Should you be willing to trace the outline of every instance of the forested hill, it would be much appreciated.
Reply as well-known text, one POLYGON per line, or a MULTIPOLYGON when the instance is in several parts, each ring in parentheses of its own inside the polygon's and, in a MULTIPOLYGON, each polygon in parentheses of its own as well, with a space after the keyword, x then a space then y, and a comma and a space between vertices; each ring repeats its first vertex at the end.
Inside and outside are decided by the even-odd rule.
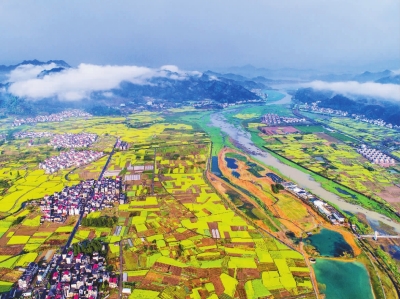
POLYGON ((318 105, 319 107, 330 108, 338 110, 348 111, 350 113, 360 114, 372 119, 382 119, 388 123, 395 125, 400 125, 400 103, 385 101, 381 100, 361 99, 354 100, 342 95, 335 95, 331 92, 327 91, 320 91, 309 88, 298 89, 294 96, 294 99, 303 103, 310 103, 320 101, 318 105))

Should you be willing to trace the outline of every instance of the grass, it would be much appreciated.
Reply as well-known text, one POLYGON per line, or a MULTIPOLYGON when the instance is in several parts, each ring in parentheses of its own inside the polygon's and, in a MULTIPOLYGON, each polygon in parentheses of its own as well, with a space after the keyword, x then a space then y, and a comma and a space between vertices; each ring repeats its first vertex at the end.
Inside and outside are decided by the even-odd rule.
POLYGON ((4 281, 0 281, 0 293, 9 292, 7 291, 11 290, 11 288, 13 284, 13 283, 8 282, 4 281))

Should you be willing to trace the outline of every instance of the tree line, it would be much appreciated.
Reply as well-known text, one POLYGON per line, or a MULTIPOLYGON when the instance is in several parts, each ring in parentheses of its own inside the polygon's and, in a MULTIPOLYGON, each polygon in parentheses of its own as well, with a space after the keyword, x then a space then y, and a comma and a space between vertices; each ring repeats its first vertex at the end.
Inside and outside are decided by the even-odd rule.
POLYGON ((113 217, 107 216, 100 216, 102 217, 92 218, 83 218, 81 222, 81 225, 85 226, 96 227, 111 227, 118 222, 118 217, 114 216, 113 217))

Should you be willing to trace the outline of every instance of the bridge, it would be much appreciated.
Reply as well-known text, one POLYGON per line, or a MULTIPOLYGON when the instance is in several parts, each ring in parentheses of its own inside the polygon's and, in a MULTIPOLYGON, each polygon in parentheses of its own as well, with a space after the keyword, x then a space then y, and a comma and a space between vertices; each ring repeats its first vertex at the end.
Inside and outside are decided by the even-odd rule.
POLYGON ((396 239, 400 239, 400 235, 379 235, 378 231, 375 231, 373 235, 360 235, 361 238, 374 238, 372 239, 377 240, 379 238, 383 238, 396 239))

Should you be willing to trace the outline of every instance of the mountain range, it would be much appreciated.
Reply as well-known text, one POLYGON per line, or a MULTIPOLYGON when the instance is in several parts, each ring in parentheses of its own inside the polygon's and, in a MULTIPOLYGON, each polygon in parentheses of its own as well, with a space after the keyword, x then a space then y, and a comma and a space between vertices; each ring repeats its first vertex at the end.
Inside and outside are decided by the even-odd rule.
POLYGON ((373 82, 385 84, 400 84, 400 76, 394 72, 389 70, 385 70, 380 72, 374 72, 366 71, 360 74, 354 73, 328 73, 310 69, 302 69, 286 68, 275 70, 264 68, 258 68, 251 65, 246 65, 244 66, 227 68, 220 72, 226 78, 232 78, 231 74, 238 76, 246 78, 253 78, 250 80, 267 84, 298 83, 316 80, 319 80, 328 82, 351 81, 356 81, 362 83, 369 82, 373 82), (255 78, 263 78, 267 81, 260 81, 255 78))
MULTIPOLYGON (((215 73, 211 74, 187 74, 183 77, 179 74, 173 71, 163 70, 163 76, 155 76, 140 84, 126 81, 121 81, 118 87, 109 90, 93 91, 86 99, 72 103, 63 103, 56 98, 36 100, 33 105, 29 99, 16 98, 7 91, 12 83, 12 82, 3 81, 0 86, 0 107, 2 107, 12 114, 28 114, 38 112, 37 107, 45 111, 54 111, 57 107, 74 106, 80 105, 88 109, 93 106, 118 106, 121 104, 134 103, 140 105, 146 104, 149 101, 157 103, 166 103, 170 105, 187 102, 208 100, 216 104, 233 103, 251 100, 261 100, 261 98, 251 90, 254 89, 263 89, 267 87, 262 83, 242 78, 225 77, 215 73)), ((70 67, 69 64, 62 60, 51 60, 44 62, 36 60, 29 60, 15 65, 5 66, 0 66, 0 72, 7 74, 19 67, 26 65, 40 66, 53 64, 51 69, 46 69, 40 72, 36 77, 42 79, 53 74, 62 72, 70 67)))
POLYGON ((46 62, 43 62, 35 59, 33 60, 25 60, 22 62, 18 64, 14 65, 7 65, 9 66, 4 65, 0 65, 0 72, 9 72, 15 69, 20 66, 27 65, 41 66, 42 65, 48 65, 52 63, 56 64, 59 67, 68 68, 72 67, 64 61, 62 60, 50 60, 46 62))

